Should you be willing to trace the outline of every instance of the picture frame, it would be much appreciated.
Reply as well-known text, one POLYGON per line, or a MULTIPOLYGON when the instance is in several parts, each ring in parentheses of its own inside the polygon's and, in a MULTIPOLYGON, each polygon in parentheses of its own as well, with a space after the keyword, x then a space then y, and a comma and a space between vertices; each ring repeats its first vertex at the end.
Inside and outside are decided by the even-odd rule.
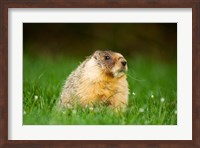
POLYGON ((72 0, 58 1, 60 2, 54 0, 50 1, 19 1, 9 0, 11 1, 1 0, 1 17, 0 19, 1 23, 0 29, 1 27, 0 45, 1 49, 0 54, 1 63, 0 61, 1 68, 0 89, 1 98, 0 103, 1 112, 0 113, 0 129, 1 133, 0 137, 1 141, 0 143, 1 147, 11 147, 9 146, 24 147, 32 146, 39 147, 82 147, 83 145, 86 147, 92 147, 96 146, 103 147, 200 147, 200 126, 199 128, 200 120, 200 102, 199 100, 200 96, 199 92, 200 86, 199 80, 200 52, 200 35, 200 1, 185 0, 169 1, 160 0, 128 1, 119 0, 115 1, 107 0, 99 1, 99 2, 90 0, 85 2, 79 0, 75 2, 72 0), (8 8, 192 8, 192 88, 193 86, 192 93, 192 140, 162 140, 158 141, 154 140, 149 141, 145 140, 92 140, 52 140, 8 140, 8 95, 8 77, 9 73, 8 68, 8 31, 8 8))

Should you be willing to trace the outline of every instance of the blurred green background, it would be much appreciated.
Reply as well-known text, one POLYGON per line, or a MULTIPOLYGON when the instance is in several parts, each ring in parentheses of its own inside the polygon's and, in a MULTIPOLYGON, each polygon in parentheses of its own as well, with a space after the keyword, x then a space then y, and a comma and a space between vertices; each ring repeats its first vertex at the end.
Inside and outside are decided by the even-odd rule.
POLYGON ((23 23, 23 107, 24 113, 23 120, 23 124, 96 124, 114 124, 161 125, 172 125, 177 124, 177 23, 23 23), (110 50, 120 52, 128 60, 128 70, 127 77, 130 92, 129 99, 129 104, 125 113, 116 113, 106 107, 94 108, 77 108, 69 109, 59 112, 54 109, 59 98, 62 87, 67 76, 88 56, 92 54, 96 50, 110 50))

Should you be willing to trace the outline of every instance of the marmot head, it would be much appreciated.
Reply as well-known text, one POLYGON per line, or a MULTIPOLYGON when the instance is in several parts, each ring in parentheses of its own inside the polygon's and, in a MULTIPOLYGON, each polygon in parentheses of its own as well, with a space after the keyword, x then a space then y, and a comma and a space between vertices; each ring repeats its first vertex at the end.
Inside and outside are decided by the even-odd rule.
POLYGON ((118 78, 124 75, 125 75, 126 72, 128 68, 127 67, 127 62, 125 58, 119 53, 110 51, 102 51, 98 50, 97 52, 96 50, 92 57, 96 60, 95 61, 98 65, 103 71, 106 74, 116 78, 118 78))

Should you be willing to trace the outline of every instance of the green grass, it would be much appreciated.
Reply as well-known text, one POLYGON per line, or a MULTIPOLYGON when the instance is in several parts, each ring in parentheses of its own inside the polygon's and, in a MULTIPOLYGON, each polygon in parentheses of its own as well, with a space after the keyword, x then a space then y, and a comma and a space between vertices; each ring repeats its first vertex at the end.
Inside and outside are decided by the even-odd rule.
POLYGON ((175 62, 167 63, 145 57, 139 57, 132 59, 127 59, 129 68, 128 75, 128 80, 130 92, 129 99, 129 104, 125 112, 116 112, 104 106, 98 106, 91 108, 83 108, 79 106, 75 107, 72 109, 57 109, 56 106, 64 81, 71 71, 75 69, 83 59, 78 59, 67 57, 31 57, 27 55, 24 55, 23 62, 23 111, 24 109, 23 117, 23 124, 28 125, 45 125, 54 124, 58 125, 62 124, 97 125, 101 124, 104 125, 114 125, 112 124, 121 125, 177 125, 177 116, 176 112, 177 108, 177 67, 175 62))

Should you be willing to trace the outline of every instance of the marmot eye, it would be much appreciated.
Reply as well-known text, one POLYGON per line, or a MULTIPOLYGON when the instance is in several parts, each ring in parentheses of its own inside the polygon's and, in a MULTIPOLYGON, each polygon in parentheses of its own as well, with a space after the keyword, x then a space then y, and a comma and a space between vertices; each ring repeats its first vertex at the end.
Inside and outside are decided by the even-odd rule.
POLYGON ((105 60, 109 60, 110 58, 110 56, 105 56, 105 60))

